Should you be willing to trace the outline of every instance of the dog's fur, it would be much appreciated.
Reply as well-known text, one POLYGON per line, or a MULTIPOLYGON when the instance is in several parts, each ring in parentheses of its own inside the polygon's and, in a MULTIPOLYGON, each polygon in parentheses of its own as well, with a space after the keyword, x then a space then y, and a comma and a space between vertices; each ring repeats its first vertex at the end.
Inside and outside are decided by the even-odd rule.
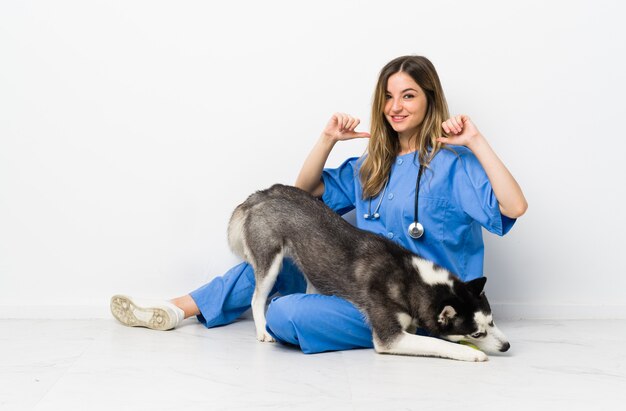
POLYGON ((322 294, 335 295, 349 300, 365 314, 371 326, 375 350, 380 353, 441 357, 469 361, 485 361, 488 357, 484 354, 508 350, 509 343, 493 322, 490 307, 483 290, 486 279, 481 278, 465 283, 445 269, 378 235, 355 228, 321 202, 302 190, 289 186, 275 185, 268 189, 254 193, 233 211, 228 230, 229 243, 233 251, 252 265, 255 273, 256 286, 252 301, 252 307, 258 340, 263 341, 274 341, 266 331, 265 307, 268 296, 276 280, 284 257, 291 258, 307 278, 307 292, 316 291, 322 294), (482 351, 449 342, 467 341, 479 347, 482 351), (434 337, 419 336, 414 334, 418 326, 434 337))

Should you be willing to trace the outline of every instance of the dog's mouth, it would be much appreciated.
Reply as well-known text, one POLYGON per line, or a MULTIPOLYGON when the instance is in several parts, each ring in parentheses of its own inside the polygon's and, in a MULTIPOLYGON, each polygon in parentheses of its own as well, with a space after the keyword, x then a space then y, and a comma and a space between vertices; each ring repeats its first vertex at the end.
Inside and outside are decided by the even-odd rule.
POLYGON ((507 352, 511 347, 510 343, 502 338, 503 334, 500 338, 490 333, 479 338, 473 337, 470 335, 442 335, 441 337, 451 342, 458 343, 484 352, 488 354, 495 354, 507 352))
POLYGON ((481 341, 471 341, 471 344, 475 345, 479 349, 484 352, 490 354, 495 354, 507 352, 511 346, 508 341, 500 341, 493 338, 488 338, 481 341))

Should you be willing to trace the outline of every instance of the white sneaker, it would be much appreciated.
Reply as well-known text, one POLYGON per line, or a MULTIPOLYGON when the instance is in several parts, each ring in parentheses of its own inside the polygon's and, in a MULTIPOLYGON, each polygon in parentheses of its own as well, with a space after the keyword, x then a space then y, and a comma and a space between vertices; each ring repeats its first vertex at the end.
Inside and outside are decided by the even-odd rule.
POLYGON ((145 327, 156 330, 169 330, 175 328, 184 318, 184 311, 169 301, 163 301, 134 300, 129 297, 122 295, 116 295, 111 298, 111 312, 114 317, 124 325, 145 327))

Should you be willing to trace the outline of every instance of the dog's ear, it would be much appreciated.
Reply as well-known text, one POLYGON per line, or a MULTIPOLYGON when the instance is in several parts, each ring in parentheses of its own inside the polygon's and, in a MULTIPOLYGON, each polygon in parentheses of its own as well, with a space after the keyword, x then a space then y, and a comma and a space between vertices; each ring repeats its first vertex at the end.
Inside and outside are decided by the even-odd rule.
POLYGON ((486 277, 480 277, 466 283, 471 294, 476 297, 479 298, 480 296, 483 291, 486 281, 486 277))
POLYGON ((441 325, 446 325, 450 322, 448 321, 452 319, 457 315, 456 311, 452 306, 448 305, 443 308, 443 309, 441 313, 439 314, 438 321, 441 325))

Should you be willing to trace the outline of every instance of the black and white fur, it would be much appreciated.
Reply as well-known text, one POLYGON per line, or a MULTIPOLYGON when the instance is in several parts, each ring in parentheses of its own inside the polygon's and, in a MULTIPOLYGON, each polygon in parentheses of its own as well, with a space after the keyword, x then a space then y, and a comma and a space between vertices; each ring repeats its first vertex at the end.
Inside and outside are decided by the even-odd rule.
POLYGON ((302 190, 289 186, 275 185, 267 190, 256 192, 234 210, 228 229, 229 243, 233 251, 252 265, 255 273, 256 286, 252 301, 252 309, 258 340, 263 341, 274 341, 266 331, 265 310, 267 299, 281 268, 283 258, 290 257, 304 274, 308 283, 307 291, 339 296, 350 301, 365 314, 372 328, 374 348, 379 353, 430 356, 469 361, 486 361, 486 353, 505 352, 510 346, 505 337, 494 324, 489 304, 483 290, 486 281, 484 277, 465 283, 445 269, 378 235, 355 228, 317 199, 302 190), (478 346, 481 351, 459 344, 452 344, 462 340, 478 346), (414 334, 418 326, 434 337, 419 336, 414 334))

